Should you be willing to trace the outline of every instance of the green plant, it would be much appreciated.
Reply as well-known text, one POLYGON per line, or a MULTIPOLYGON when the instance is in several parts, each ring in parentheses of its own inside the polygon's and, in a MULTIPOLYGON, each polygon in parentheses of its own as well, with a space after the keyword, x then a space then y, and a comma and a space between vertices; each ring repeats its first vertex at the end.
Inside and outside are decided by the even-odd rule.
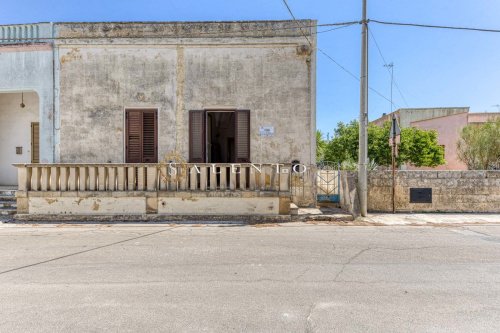
POLYGON ((457 146, 458 155, 459 159, 465 163, 469 169, 478 169, 480 170, 495 169, 499 168, 500 154, 500 117, 498 117, 480 125, 476 124, 470 124, 463 128, 457 146))
MULTIPOLYGON (((437 132, 424 130, 416 128, 405 128, 401 130, 401 142, 399 146, 399 153, 397 159, 397 165, 408 163, 417 166, 428 166, 432 167, 445 164, 443 147, 438 144, 437 136, 437 132)), ((352 121, 347 124, 340 122, 334 132, 334 136, 326 145, 324 152, 324 159, 330 161, 340 163, 347 161, 358 161, 359 133, 358 121, 352 121)), ((390 122, 386 122, 382 127, 377 126, 373 124, 369 124, 368 129, 368 156, 370 160, 377 165, 384 166, 388 166, 392 164, 391 149, 389 142, 390 122)))

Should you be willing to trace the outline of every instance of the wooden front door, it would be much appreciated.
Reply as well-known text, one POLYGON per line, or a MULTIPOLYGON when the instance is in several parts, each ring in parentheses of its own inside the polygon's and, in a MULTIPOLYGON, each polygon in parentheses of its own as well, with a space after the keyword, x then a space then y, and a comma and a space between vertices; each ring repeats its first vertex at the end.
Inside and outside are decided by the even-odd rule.
POLYGON ((31 125, 31 163, 39 163, 39 150, 40 152, 39 145, 39 123, 37 122, 32 122, 31 125))
MULTIPOLYGON (((214 142, 210 138, 207 142, 207 133, 210 137, 216 136, 217 129, 207 126, 207 113, 216 113, 219 111, 191 110, 189 113, 189 163, 203 163, 214 161, 213 146, 214 142), (207 154, 209 156, 207 162, 207 154)), ((234 113, 233 122, 229 125, 234 128, 234 133, 232 137, 227 137, 223 145, 228 154, 225 154, 227 163, 250 163, 250 110, 236 110, 230 112, 234 113)), ((210 125, 210 117, 208 121, 210 125)))
POLYGON ((125 139, 126 163, 158 163, 157 140, 157 110, 126 110, 126 128, 125 139))

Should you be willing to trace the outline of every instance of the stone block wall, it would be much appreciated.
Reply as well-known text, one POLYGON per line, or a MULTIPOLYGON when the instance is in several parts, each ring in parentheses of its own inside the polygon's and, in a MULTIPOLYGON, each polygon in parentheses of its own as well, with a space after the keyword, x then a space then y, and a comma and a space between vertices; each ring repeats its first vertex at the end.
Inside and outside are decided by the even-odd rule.
POLYGON ((340 182, 340 207, 347 211, 355 217, 359 216, 359 199, 357 191, 357 173, 353 172, 341 171, 340 182))
MULTIPOLYGON (((396 171, 395 201, 397 212, 464 212, 487 213, 500 213, 500 171, 396 171), (410 203, 410 188, 430 188, 432 192, 432 203, 410 203)), ((368 173, 368 210, 372 212, 392 212, 392 171, 373 171, 368 173)), ((341 201, 344 208, 352 211, 354 216, 360 211, 356 208, 358 204, 356 190, 357 174, 343 171, 342 176, 342 186, 341 201)))

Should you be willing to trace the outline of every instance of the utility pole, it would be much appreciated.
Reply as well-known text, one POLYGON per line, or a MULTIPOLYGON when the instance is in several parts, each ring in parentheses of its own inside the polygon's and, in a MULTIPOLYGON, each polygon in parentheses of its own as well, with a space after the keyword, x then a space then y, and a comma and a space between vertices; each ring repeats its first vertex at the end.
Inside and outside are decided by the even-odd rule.
POLYGON ((397 127, 396 118, 394 114, 392 116, 392 123, 391 127, 390 140, 392 139, 391 148, 392 148, 391 152, 392 160, 392 211, 393 215, 395 212, 395 180, 396 158, 396 140, 397 132, 396 134, 397 127))
POLYGON ((395 213, 396 209, 395 198, 396 179, 395 174, 396 166, 397 144, 397 138, 401 133, 395 114, 392 114, 392 122, 390 131, 390 135, 389 139, 392 150, 392 203, 392 213, 395 213))
POLYGON ((368 157, 367 146, 368 146, 367 139, 368 111, 368 33, 367 10, 367 0, 362 0, 362 17, 361 50, 360 92, 360 102, 359 125, 359 145, 358 168, 358 186, 360 205, 360 213, 362 217, 367 216, 367 161, 368 157))
MULTIPOLYGON (((392 141, 391 145, 392 151, 391 155, 392 163, 392 213, 395 214, 395 175, 396 153, 396 118, 393 113, 392 118, 391 135, 392 141)), ((383 65, 390 70, 391 77, 390 94, 390 115, 393 111, 393 70, 394 66, 393 62, 383 65)))

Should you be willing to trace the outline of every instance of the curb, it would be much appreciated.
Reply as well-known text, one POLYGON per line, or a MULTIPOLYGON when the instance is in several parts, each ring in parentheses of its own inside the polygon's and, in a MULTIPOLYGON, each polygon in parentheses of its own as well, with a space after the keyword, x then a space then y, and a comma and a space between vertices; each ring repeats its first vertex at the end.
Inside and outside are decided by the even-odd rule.
POLYGON ((21 214, 16 214, 13 220, 4 223, 24 224, 25 223, 48 223, 53 224, 73 222, 74 223, 94 224, 103 223, 110 224, 133 223, 143 223, 147 224, 162 223, 168 223, 173 222, 177 224, 224 224, 233 225, 269 223, 277 223, 292 222, 290 215, 257 216, 233 215, 158 215, 102 215, 43 215, 21 214))

